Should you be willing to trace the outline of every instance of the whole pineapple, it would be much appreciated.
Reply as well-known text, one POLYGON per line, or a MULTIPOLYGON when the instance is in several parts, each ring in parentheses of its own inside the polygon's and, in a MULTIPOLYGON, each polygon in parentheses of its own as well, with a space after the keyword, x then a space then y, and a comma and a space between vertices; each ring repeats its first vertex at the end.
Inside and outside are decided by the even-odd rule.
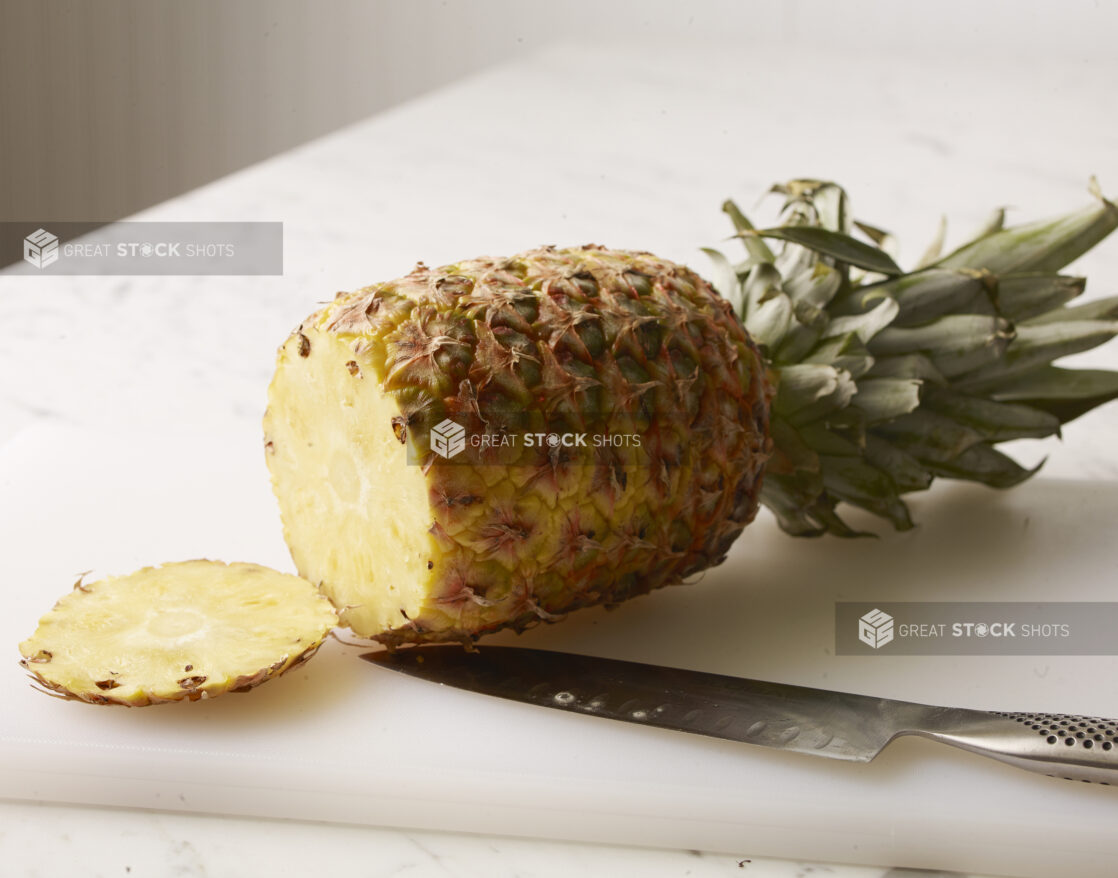
POLYGON ((587 247, 564 250, 544 248, 504 260, 480 259, 431 270, 421 265, 407 277, 344 295, 306 321, 281 349, 265 422, 267 454, 289 545, 302 576, 322 586, 352 630, 392 645, 407 641, 465 639, 506 626, 521 628, 586 605, 621 601, 717 564, 757 510, 761 471, 768 454, 769 387, 759 353, 726 302, 692 271, 649 255, 587 247), (445 424, 465 447, 436 452, 445 424))
POLYGON ((933 249, 915 272, 904 275, 881 247, 886 233, 851 220, 845 192, 831 182, 795 181, 779 188, 787 198, 781 226, 757 231, 732 203, 725 205, 747 250, 738 264, 711 250, 720 297, 696 273, 651 255, 591 248, 533 250, 505 260, 479 259, 431 270, 421 265, 404 278, 343 295, 304 322, 281 347, 265 420, 267 457, 291 552, 302 576, 321 586, 354 632, 388 643, 471 639, 506 626, 519 629, 586 605, 617 602, 674 582, 719 562, 763 502, 792 534, 856 535, 836 511, 840 502, 862 507, 905 529, 913 524, 901 496, 945 475, 1006 488, 1031 474, 994 448, 1001 440, 1057 433, 1061 424, 1118 394, 1118 373, 1054 368, 1052 359, 1093 347, 1118 333, 1118 299, 1065 308, 1085 282, 1055 273, 1118 226, 1118 209, 1108 201, 1052 222, 1006 230, 995 220, 974 242, 941 259, 933 249))

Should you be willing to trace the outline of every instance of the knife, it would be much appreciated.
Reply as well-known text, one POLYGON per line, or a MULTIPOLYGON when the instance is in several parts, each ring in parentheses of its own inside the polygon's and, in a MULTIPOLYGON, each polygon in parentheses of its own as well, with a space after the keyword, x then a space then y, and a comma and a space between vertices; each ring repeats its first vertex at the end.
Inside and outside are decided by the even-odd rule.
POLYGON ((458 646, 427 646, 364 654, 360 657, 378 666, 436 683, 540 706, 847 761, 869 762, 891 741, 900 735, 919 735, 1034 772, 1067 779, 1106 784, 1118 783, 1118 720, 1063 714, 987 711, 936 706, 633 662, 526 648, 486 646, 470 653, 458 646))

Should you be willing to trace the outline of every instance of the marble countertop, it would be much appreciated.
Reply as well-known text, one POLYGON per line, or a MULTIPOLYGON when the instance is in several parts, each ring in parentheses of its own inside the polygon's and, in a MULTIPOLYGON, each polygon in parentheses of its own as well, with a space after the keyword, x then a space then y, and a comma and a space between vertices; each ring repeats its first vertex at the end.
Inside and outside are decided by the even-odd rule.
POLYGON ((639 875, 643 878, 717 878, 731 875, 746 878, 946 878, 949 873, 812 863, 693 851, 673 851, 490 836, 396 830, 335 824, 178 814, 164 812, 0 802, 0 855, 6 878, 61 876, 68 878, 107 878, 111 876, 191 876, 358 875, 364 878, 451 876, 458 878, 565 878, 611 874, 639 875))
POLYGON ((344 825, 16 803, 0 803, 0 852, 6 878, 59 875, 75 878, 118 876, 195 876, 356 875, 366 878, 449 876, 460 878, 562 878, 613 874, 660 878, 902 878, 968 878, 957 873, 864 866, 845 866, 693 851, 673 851, 490 836, 408 831, 344 825))
MULTIPOLYGON (((651 250, 705 269, 698 247, 723 240, 729 230, 718 206, 730 194, 749 208, 773 181, 801 176, 833 177, 849 187, 857 215, 902 237, 901 264, 915 260, 946 212, 958 239, 997 205, 1012 205, 1017 219, 1048 215, 1086 203, 1086 177, 1095 172, 1109 193, 1118 188, 1118 128, 1106 108, 1114 74, 1035 59, 1027 65, 995 54, 950 61, 883 53, 852 58, 817 53, 812 65, 792 64, 775 48, 559 48, 469 79, 150 209, 132 220, 282 220, 286 237, 283 277, 23 277, 0 271, 0 324, 7 329, 0 352, 0 445, 28 425, 47 422, 84 427, 127 424, 168 430, 217 424, 257 430, 276 346, 313 306, 336 292, 407 272, 417 259, 434 265, 482 253, 506 254, 544 243, 596 243, 651 250)), ((153 812, 0 802, 0 853, 7 875, 261 874, 298 869, 362 869, 361 874, 542 875, 598 874, 610 869, 645 875, 880 876, 886 869, 767 861, 743 851, 730 856, 153 812)), ((1020 443, 1023 461, 1051 453, 1046 473, 1087 478, 1118 478, 1111 438, 1118 429, 1118 405, 1072 423, 1061 441, 1020 443)), ((1076 268, 1093 279, 1087 296, 1111 293, 1118 284, 1118 246, 1111 244, 1084 258, 1076 268)), ((1118 345, 1078 357, 1085 364, 1118 366, 1118 345)))

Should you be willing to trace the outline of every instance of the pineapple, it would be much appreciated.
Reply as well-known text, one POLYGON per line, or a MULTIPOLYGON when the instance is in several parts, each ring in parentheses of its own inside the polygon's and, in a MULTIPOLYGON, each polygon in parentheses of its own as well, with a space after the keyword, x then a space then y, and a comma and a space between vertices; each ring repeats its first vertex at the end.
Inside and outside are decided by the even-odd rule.
POLYGON ((581 606, 621 601, 717 564, 757 510, 761 468, 768 455, 767 425, 770 389, 759 353, 724 300, 692 271, 648 254, 585 248, 534 250, 509 259, 477 259, 433 271, 421 265, 407 277, 342 296, 310 318, 282 346, 265 422, 267 458, 293 557, 302 576, 321 586, 351 630, 393 646, 408 641, 465 640, 509 625, 519 629, 581 606), (472 440, 459 451, 438 453, 438 427, 472 440))
POLYGON ((1094 347, 1118 333, 1118 298, 1065 308, 1085 281, 1055 273, 1118 226, 1118 209, 1099 195, 1094 206, 1054 221, 1004 230, 1000 216, 971 243, 943 257, 934 246, 914 272, 904 273, 882 247, 887 233, 852 220, 845 192, 833 183, 799 180, 777 188, 787 197, 780 226, 758 231, 732 202, 725 206, 746 251, 737 263, 710 249, 717 292, 693 271, 654 256, 594 247, 532 250, 507 259, 476 259, 433 270, 421 265, 404 278, 340 295, 298 327, 281 347, 264 423, 266 456, 291 554, 302 576, 321 587, 351 630, 392 647, 413 641, 470 641, 505 626, 519 630, 584 606, 613 603, 677 582, 717 563, 764 503, 789 534, 858 536, 840 515, 840 503, 861 507, 903 529, 913 525, 903 494, 927 488, 937 475, 1008 488, 1032 474, 995 448, 1000 441, 1057 434, 1061 424, 1118 395, 1118 373, 1055 367, 1052 360, 1094 347))
POLYGON ((197 560, 145 568, 132 574, 86 584, 81 580, 42 618, 35 633, 20 645, 22 664, 36 680, 53 693, 91 703, 142 706, 163 702, 212 698, 230 691, 246 691, 308 660, 338 620, 328 601, 307 581, 253 564, 197 560))

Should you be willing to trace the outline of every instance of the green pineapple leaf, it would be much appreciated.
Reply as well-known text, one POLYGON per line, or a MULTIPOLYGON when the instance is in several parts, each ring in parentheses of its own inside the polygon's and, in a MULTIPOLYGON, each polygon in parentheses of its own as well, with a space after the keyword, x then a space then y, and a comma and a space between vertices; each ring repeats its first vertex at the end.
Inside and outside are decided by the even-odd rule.
POLYGON ((750 258, 736 268, 710 250, 716 283, 737 295, 745 325, 763 346, 776 384, 772 413, 773 452, 760 496, 786 531, 798 535, 864 536, 840 517, 840 503, 862 508, 904 530, 913 524, 902 495, 928 488, 936 477, 970 480, 999 489, 1019 484, 1040 469, 1023 467, 994 447, 1002 441, 1058 435, 1063 424, 1118 396, 1118 371, 1061 368, 1052 361, 1091 349, 1118 335, 1118 295, 1069 307, 1085 288, 1084 278, 1055 273, 1118 228, 1118 209, 1091 184, 1097 203, 1053 220, 1005 228, 1005 209, 996 209, 970 242, 942 257, 945 221, 914 272, 904 274, 884 248, 892 248, 892 238, 877 226, 852 220, 846 191, 832 183, 802 178, 773 188, 786 196, 779 226, 758 230, 730 200, 723 205, 750 258), (852 228, 866 235, 874 245, 850 237, 852 228), (872 274, 849 273, 852 266, 872 274), (762 239, 779 242, 772 250, 762 239))
POLYGON ((903 273, 891 257, 880 249, 844 233, 818 227, 792 225, 740 233, 741 237, 759 237, 776 239, 799 245, 835 259, 840 262, 892 277, 903 273))

